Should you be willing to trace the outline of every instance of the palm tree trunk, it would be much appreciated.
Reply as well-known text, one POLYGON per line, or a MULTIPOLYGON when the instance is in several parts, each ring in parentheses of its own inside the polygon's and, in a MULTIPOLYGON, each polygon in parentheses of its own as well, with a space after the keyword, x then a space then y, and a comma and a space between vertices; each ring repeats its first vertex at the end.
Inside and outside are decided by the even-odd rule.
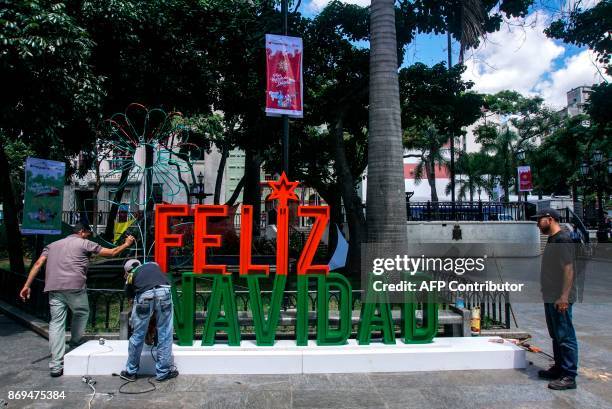
POLYGON ((403 151, 401 134, 397 52, 394 0, 373 0, 371 6, 370 26, 371 30, 370 51, 369 131, 368 140, 368 178, 367 201, 367 225, 368 241, 374 243, 388 243, 403 246, 406 242, 406 224, 405 193, 403 169, 403 151))
POLYGON ((431 195, 431 202, 438 202, 439 199, 437 195, 436 183, 435 174, 435 162, 431 159, 426 161, 425 166, 427 180, 430 187, 431 195))

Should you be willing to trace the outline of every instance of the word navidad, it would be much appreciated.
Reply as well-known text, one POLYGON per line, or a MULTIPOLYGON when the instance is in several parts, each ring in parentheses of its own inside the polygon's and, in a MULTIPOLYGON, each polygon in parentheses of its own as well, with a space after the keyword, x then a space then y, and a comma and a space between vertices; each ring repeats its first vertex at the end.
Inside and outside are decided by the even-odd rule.
MULTIPOLYGON (((183 235, 170 232, 169 220, 174 217, 194 216, 193 241, 194 245, 193 272, 182 272, 180 298, 173 283, 172 291, 174 306, 175 328, 180 346, 192 346, 195 338, 194 318, 196 313, 195 308, 196 282, 199 278, 213 279, 211 295, 207 303, 202 340, 202 346, 214 346, 217 332, 226 332, 229 346, 239 346, 241 337, 232 276, 227 271, 227 266, 210 264, 206 257, 207 249, 221 246, 221 236, 207 232, 207 218, 228 216, 228 207, 223 205, 197 205, 191 208, 187 205, 162 205, 155 207, 155 259, 163 271, 168 271, 168 257, 170 247, 183 247, 183 235)), ((297 262, 297 298, 295 326, 296 345, 303 346, 308 345, 309 303, 309 279, 317 279, 316 323, 318 345, 345 345, 353 329, 352 314, 353 301, 351 285, 345 277, 337 273, 330 273, 328 265, 313 264, 314 256, 329 220, 329 206, 298 206, 298 216, 314 218, 313 226, 297 262), (330 325, 330 294, 333 290, 338 302, 338 325, 330 325)), ((249 290, 249 305, 255 330, 257 346, 269 346, 274 345, 288 275, 289 201, 298 201, 294 191, 299 182, 290 182, 284 173, 277 182, 268 182, 273 191, 266 200, 277 200, 276 271, 269 300, 269 308, 265 309, 259 282, 269 277, 270 269, 268 265, 253 264, 251 251, 253 212, 252 206, 243 204, 241 218, 239 275, 246 278, 249 290)), ((384 294, 377 294, 371 299, 363 300, 358 325, 358 344, 370 344, 372 332, 381 332, 384 343, 395 344, 395 332, 391 307, 384 294)), ((404 343, 425 343, 431 341, 437 330, 437 306, 433 301, 424 305, 422 326, 416 325, 416 302, 402 303, 401 326, 404 343)))

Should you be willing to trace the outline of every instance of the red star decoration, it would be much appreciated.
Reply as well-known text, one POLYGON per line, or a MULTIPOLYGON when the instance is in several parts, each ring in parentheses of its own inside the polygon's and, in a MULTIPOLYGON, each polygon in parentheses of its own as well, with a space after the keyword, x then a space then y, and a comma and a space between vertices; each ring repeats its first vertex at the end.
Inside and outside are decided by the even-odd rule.
POLYGON ((294 192, 300 182, 293 182, 289 181, 284 171, 277 182, 271 181, 267 182, 270 187, 272 188, 272 192, 267 200, 272 200, 277 199, 279 202, 279 206, 287 206, 287 202, 290 200, 295 201, 299 200, 297 196, 294 192))

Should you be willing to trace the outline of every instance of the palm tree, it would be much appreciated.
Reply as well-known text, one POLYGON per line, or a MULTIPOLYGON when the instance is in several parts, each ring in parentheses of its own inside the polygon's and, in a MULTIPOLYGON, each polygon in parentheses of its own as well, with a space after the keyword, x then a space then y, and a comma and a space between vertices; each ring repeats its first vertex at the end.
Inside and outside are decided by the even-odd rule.
MULTIPOLYGON (((474 201, 474 194, 479 189, 483 189, 489 194, 488 182, 485 176, 487 172, 487 163, 491 159, 486 155, 479 152, 475 152, 473 153, 463 153, 458 157, 457 166, 457 172, 461 177, 458 181, 460 186, 458 193, 459 200, 465 200, 469 194, 469 201, 474 201)), ((450 183, 446 186, 446 194, 449 194, 451 186, 450 183)))
POLYGON ((403 169, 403 157, 399 94, 397 49, 394 0, 372 0, 370 19, 370 75, 369 98, 368 172, 367 207, 367 221, 368 241, 376 243, 395 243, 402 245, 406 243, 406 226, 405 193, 403 169))
MULTIPOLYGON (((430 120, 426 119, 421 125, 409 128, 405 131, 403 143, 405 148, 418 151, 418 153, 404 155, 404 157, 416 157, 420 159, 414 171, 415 184, 419 184, 425 176, 430 187, 432 202, 438 202, 438 198, 436 186, 436 167, 440 168, 441 166, 448 167, 448 162, 442 153, 444 144, 448 141, 448 137, 440 133, 436 127, 430 120)), ((451 191, 449 188, 447 193, 451 191)))

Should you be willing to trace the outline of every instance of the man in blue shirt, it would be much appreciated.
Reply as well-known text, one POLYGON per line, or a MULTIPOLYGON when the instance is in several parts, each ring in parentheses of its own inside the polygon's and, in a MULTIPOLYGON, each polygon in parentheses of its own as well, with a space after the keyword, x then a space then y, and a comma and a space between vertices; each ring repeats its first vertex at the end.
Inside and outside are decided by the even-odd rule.
POLYGON ((128 297, 133 298, 132 323, 133 333, 129 340, 128 359, 125 370, 121 372, 120 377, 129 381, 135 381, 140 363, 140 359, 147 330, 151 316, 155 311, 158 340, 156 363, 156 381, 163 381, 177 377, 179 373, 172 364, 173 323, 173 307, 169 284, 165 274, 161 270, 158 264, 153 262, 142 264, 137 259, 131 259, 126 262, 124 266, 126 281, 126 290, 128 297))

